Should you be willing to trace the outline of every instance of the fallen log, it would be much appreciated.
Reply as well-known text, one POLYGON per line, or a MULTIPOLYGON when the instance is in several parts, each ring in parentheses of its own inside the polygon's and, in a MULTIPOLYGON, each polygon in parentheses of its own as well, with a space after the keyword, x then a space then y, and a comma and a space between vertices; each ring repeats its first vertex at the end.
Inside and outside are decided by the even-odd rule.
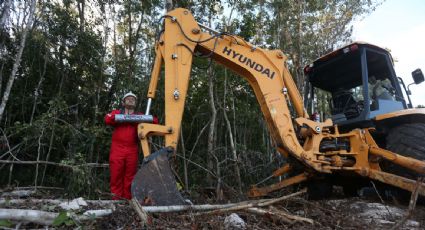
POLYGON ((24 187, 14 187, 15 190, 64 190, 64 188, 59 187, 55 187, 39 186, 28 186, 24 187))
MULTIPOLYGON (((52 225, 55 218, 59 216, 59 213, 42 211, 36 210, 11 209, 10 209, 0 209, 0 220, 7 220, 23 222, 29 222, 44 225, 52 225)), ((89 220, 94 218, 98 218, 102 217, 107 216, 113 213, 113 209, 104 209, 102 210, 89 210, 80 215, 73 215, 72 217, 79 221, 89 220)))
POLYGON ((200 211, 206 211, 218 209, 228 208, 237 205, 237 204, 232 203, 234 204, 225 204, 213 205, 209 204, 199 205, 182 205, 162 206, 142 206, 143 210, 149 213, 160 213, 177 212, 193 210, 200 211))
POLYGON ((293 224, 295 222, 306 222, 310 224, 314 224, 314 221, 311 219, 293 215, 285 212, 281 210, 274 209, 272 210, 268 210, 257 208, 250 208, 246 209, 247 212, 255 214, 271 216, 276 217, 285 222, 289 224, 293 224))
POLYGON ((8 209, 0 209, 0 220, 6 220, 24 222, 28 222, 35 223, 43 225, 51 225, 56 217, 60 214, 58 213, 48 212, 44 211, 34 210, 9 209, 8 209))
POLYGON ((142 207, 137 199, 138 198, 133 197, 130 202, 131 205, 138 215, 140 217, 141 223, 141 224, 144 228, 148 222, 148 217, 146 212, 142 207))
POLYGON ((265 200, 260 201, 257 206, 261 207, 268 206, 272 204, 277 203, 290 198, 303 194, 307 192, 307 189, 305 188, 299 191, 288 195, 273 199, 265 200))
POLYGON ((112 214, 114 210, 112 209, 101 209, 99 210, 89 210, 85 212, 81 215, 77 215, 75 216, 78 221, 81 221, 90 220, 94 218, 99 218, 111 215, 112 214))
POLYGON ((265 216, 270 216, 275 217, 284 222, 289 224, 293 224, 295 222, 306 222, 310 224, 314 224, 314 222, 312 219, 299 216, 296 216, 275 208, 270 208, 270 210, 268 210, 257 208, 247 208, 246 211, 253 214, 257 214, 265 216))
POLYGON ((34 190, 14 190, 16 191, 7 192, 3 192, 1 195, 1 197, 28 197, 36 193, 35 192, 34 190))
POLYGON ((207 215, 221 214, 221 213, 240 210, 246 209, 254 207, 261 207, 268 206, 275 203, 300 195, 306 192, 308 190, 304 189, 294 193, 284 196, 278 198, 270 199, 264 199, 260 200, 248 201, 243 202, 234 204, 230 207, 226 208, 222 208, 207 212, 202 212, 194 214, 194 216, 207 215))
POLYGON ((275 212, 279 213, 279 214, 284 216, 291 220, 295 221, 296 222, 306 222, 310 224, 314 224, 314 221, 312 219, 295 215, 288 213, 288 211, 275 208, 275 207, 272 206, 269 208, 271 212, 275 212))
POLYGON ((224 204, 214 205, 209 204, 199 205, 183 205, 161 206, 141 206, 144 211, 148 213, 161 213, 176 212, 193 210, 194 211, 207 211, 214 210, 210 212, 201 212, 194 215, 214 214, 211 212, 225 212, 243 209, 256 206, 261 207, 270 205, 292 197, 300 195, 306 192, 306 188, 295 193, 277 198, 271 199, 266 199, 245 201, 237 203, 224 204))
MULTIPOLYGON (((231 204, 222 204, 214 205, 210 204, 198 205, 183 205, 161 206, 142 206, 143 210, 149 213, 157 213, 178 212, 192 210, 201 211, 205 211, 224 208, 228 208, 237 205, 233 203, 231 204)), ((58 205, 65 202, 69 202, 72 200, 56 199, 10 199, 12 200, 4 199, 0 199, 0 205, 15 205, 32 203, 36 204, 38 203, 58 205)), ((85 200, 88 204, 93 205, 97 205, 103 207, 107 207, 113 204, 123 204, 127 201, 121 200, 85 200)), ((247 203, 245 201, 240 203, 247 203)))
POLYGON ((244 211, 254 214, 264 216, 273 217, 278 219, 284 222, 289 224, 293 224, 294 222, 295 221, 291 220, 284 215, 280 215, 279 213, 273 212, 266 210, 258 208, 248 208, 244 211))
MULTIPOLYGON (((2 198, 1 200, 0 198, 0 205, 15 205, 31 203, 35 204, 39 203, 48 204, 55 204, 57 205, 65 202, 69 202, 72 200, 64 199, 6 199, 2 198)), ((125 203, 127 201, 121 200, 86 200, 84 201, 91 205, 107 206, 113 204, 125 203)))

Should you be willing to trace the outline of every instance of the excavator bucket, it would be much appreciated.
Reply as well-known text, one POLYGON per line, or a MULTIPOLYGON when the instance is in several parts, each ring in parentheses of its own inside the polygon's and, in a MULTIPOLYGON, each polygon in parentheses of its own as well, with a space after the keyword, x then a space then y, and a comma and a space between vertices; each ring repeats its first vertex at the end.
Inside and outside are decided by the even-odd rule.
POLYGON ((171 169, 169 162, 169 158, 173 151, 171 148, 163 148, 145 158, 141 167, 135 176, 132 183, 131 190, 132 196, 136 198, 143 205, 167 206, 170 205, 184 205, 185 202, 176 185, 176 181, 171 169))

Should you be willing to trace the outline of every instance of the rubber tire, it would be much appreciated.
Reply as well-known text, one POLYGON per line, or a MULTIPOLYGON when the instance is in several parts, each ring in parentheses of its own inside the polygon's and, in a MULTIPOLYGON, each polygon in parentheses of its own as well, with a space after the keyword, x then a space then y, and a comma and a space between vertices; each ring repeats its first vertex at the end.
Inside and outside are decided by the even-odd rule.
POLYGON ((315 180, 309 181, 307 185, 307 189, 308 199, 311 200, 319 200, 328 198, 332 196, 333 190, 333 185, 330 180, 325 179, 321 179, 319 180, 315 180))
MULTIPOLYGON (((387 149, 393 152, 409 157, 419 160, 425 161, 425 143, 424 139, 425 135, 425 123, 413 123, 411 124, 404 124, 399 126, 392 129, 386 139, 386 145, 387 149)), ((407 169, 400 166, 387 161, 383 163, 381 167, 384 171, 415 180, 420 176, 424 176, 416 172, 407 169)), ((410 192, 399 188, 393 187, 388 190, 391 195, 400 199, 407 202, 410 200, 410 192)), ((425 204, 425 197, 418 196, 417 204, 425 204)))
MULTIPOLYGON (((386 141, 386 148, 391 151, 399 154, 419 160, 425 161, 425 123, 413 123, 411 124, 404 124, 397 127, 393 128, 387 136, 386 141)), ((390 162, 386 162, 383 166, 384 171, 392 173, 412 179, 416 180, 419 174, 413 171, 409 170, 397 165, 390 162)))

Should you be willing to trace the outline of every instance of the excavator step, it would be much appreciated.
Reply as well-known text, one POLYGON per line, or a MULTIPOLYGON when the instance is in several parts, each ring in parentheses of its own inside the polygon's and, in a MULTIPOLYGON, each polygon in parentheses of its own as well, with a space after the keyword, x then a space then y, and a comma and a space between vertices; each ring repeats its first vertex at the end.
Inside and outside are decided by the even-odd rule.
POLYGON ((132 196, 136 198, 143 205, 167 206, 170 205, 182 205, 186 204, 184 199, 178 190, 176 185, 176 181, 171 169, 169 162, 169 157, 173 154, 173 149, 165 147, 151 154, 144 159, 141 167, 136 174, 133 180, 131 188, 132 196))

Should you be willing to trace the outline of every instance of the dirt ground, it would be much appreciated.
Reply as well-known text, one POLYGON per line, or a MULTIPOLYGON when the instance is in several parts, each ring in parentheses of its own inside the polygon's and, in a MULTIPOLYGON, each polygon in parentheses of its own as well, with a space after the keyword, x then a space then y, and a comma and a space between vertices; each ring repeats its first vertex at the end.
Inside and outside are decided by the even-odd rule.
MULTIPOLYGON (((315 201, 309 201, 303 196, 290 199, 273 206, 277 209, 285 211, 291 214, 311 219, 315 222, 311 224, 304 222, 296 222, 292 224, 288 224, 271 216, 262 216, 240 211, 235 212, 246 224, 246 229, 367 229, 391 229, 405 217, 408 209, 407 204, 400 204, 394 201, 384 201, 384 204, 379 198, 373 197, 358 197, 346 198, 336 195, 330 199, 315 201)), ((175 213, 171 213, 149 214, 149 224, 147 228, 142 228, 139 217, 127 202, 114 204, 115 209, 112 215, 98 219, 89 220, 82 222, 71 222, 68 227, 64 224, 54 229, 149 229, 225 229, 225 219, 232 213, 227 213, 219 215, 214 215, 194 216, 195 211, 190 211, 175 213)), ((417 205, 411 217, 406 221, 402 227, 396 229, 425 229, 425 206, 421 205, 417 205)), ((29 201, 19 205, 7 204, 1 204, 0 208, 14 209, 26 209, 41 210, 55 212, 60 212, 60 207, 53 205, 36 203, 31 203, 31 198, 25 198, 29 201)), ((18 227, 21 229, 45 229, 44 226, 28 223, 21 223, 18 227)), ((87 210, 105 208, 105 207, 87 206, 79 212, 87 210)), ((37 198, 47 198, 51 199, 53 197, 42 197, 38 196, 37 198)), ((15 225, 8 228, 15 228, 15 225)))
MULTIPOLYGON (((240 211, 236 212, 246 223, 247 229, 356 229, 390 229, 403 219, 407 210, 407 206, 403 205, 396 205, 392 203, 383 204, 376 201, 358 198, 340 199, 336 199, 316 201, 308 201, 301 198, 299 199, 292 199, 274 207, 281 210, 285 210, 292 214, 312 219, 314 223, 313 225, 306 223, 298 222, 290 225, 269 216, 260 216, 240 211)), ((224 229, 224 220, 231 213, 211 216, 193 217, 190 212, 175 214, 157 214, 151 215, 151 229, 224 229)), ((122 206, 117 210, 116 214, 102 221, 98 221, 92 227, 102 229, 115 229, 119 228, 128 229, 140 228, 137 215, 127 206, 122 206)), ((425 229, 425 206, 417 206, 413 215, 402 227, 396 229, 425 229)))

